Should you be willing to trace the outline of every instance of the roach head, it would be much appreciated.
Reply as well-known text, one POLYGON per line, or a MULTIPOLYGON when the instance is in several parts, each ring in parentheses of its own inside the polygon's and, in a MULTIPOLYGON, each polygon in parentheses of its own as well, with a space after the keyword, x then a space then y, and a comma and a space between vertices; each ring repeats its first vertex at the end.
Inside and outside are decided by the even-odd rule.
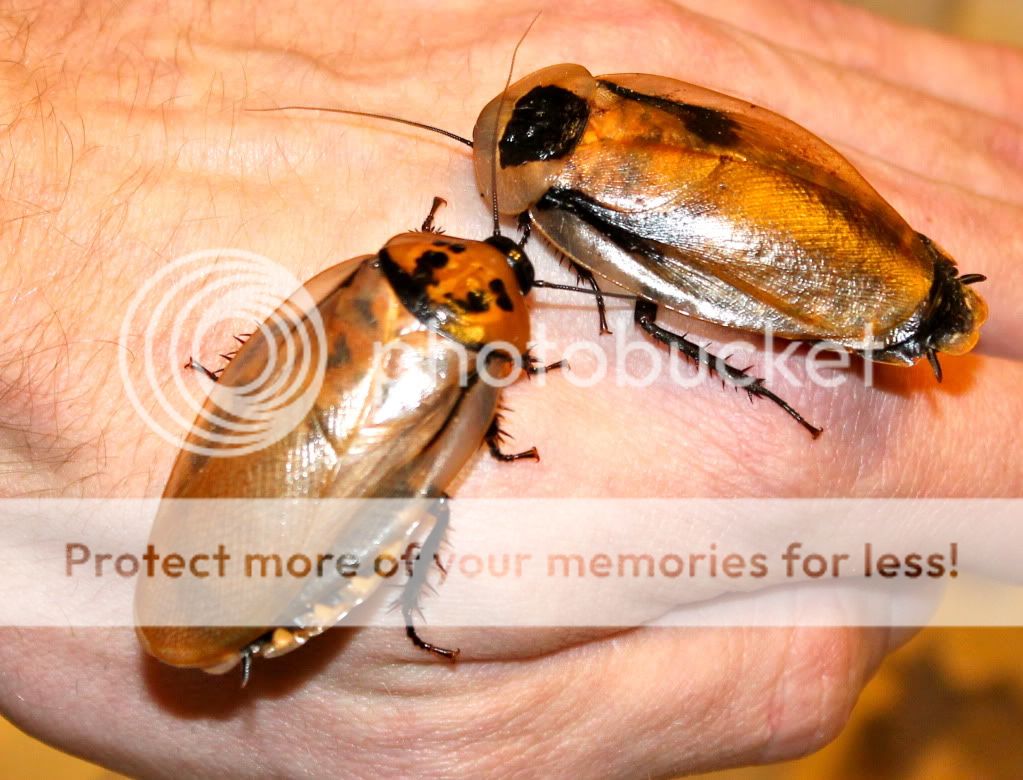
POLYGON ((486 239, 485 243, 489 244, 504 254, 510 267, 514 272, 523 296, 528 294, 532 288, 535 277, 534 267, 522 247, 510 238, 500 235, 495 235, 486 239))

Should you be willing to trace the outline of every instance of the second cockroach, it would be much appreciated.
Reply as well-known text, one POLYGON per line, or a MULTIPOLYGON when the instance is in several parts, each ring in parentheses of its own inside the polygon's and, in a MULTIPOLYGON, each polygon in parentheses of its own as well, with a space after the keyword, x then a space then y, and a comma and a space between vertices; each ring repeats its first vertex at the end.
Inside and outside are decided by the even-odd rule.
MULTIPOLYGON (((656 323, 659 306, 714 323, 792 340, 830 343, 875 361, 906 366, 926 357, 940 382, 942 375, 938 354, 962 355, 974 347, 987 314, 986 302, 969 286, 984 279, 979 273, 960 275, 954 261, 934 242, 912 228, 843 156, 810 131, 766 109, 705 88, 661 76, 624 74, 594 77, 580 65, 566 64, 541 69, 507 88, 481 111, 471 141, 440 130, 473 148, 477 182, 483 195, 528 230, 534 225, 596 290, 596 274, 636 295, 635 321, 651 336, 780 406, 815 437, 821 431, 765 386, 683 336, 656 323)), ((387 116, 327 107, 331 111, 395 120, 387 116)), ((602 331, 606 327, 600 298, 602 331)))
MULTIPOLYGON (((163 499, 417 499, 427 502, 436 520, 419 556, 431 562, 447 526, 446 489, 483 441, 501 461, 538 457, 535 449, 511 455, 501 452, 498 407, 500 388, 480 376, 474 362, 489 345, 501 345, 484 353, 487 372, 500 379, 528 360, 529 318, 524 298, 534 283, 532 264, 516 242, 497 234, 482 242, 447 237, 432 231, 433 210, 422 230, 393 237, 378 253, 325 270, 305 284, 302 291, 314 306, 298 317, 272 317, 243 344, 216 380, 219 389, 293 385, 292 364, 273 360, 306 331, 313 315, 323 324, 323 339, 310 338, 302 349, 302 364, 323 362, 324 372, 311 407, 282 437, 251 453, 198 454, 186 447, 179 454, 163 494, 163 499), (401 361, 376 349, 380 345, 401 346, 401 361)), ((166 663, 220 674, 242 663, 246 680, 251 658, 282 655, 341 619, 380 584, 371 571, 325 587, 315 582, 272 597, 280 601, 278 617, 264 625, 198 625, 194 618, 199 601, 218 600, 241 615, 249 605, 265 608, 270 591, 254 581, 208 579, 198 600, 174 578, 141 578, 136 594, 137 633, 147 652, 166 663)), ((201 523, 184 523, 179 507, 188 503, 162 503, 149 539, 154 548, 165 551, 221 543, 283 546, 310 533, 303 516, 289 527, 269 524, 274 538, 258 538, 255 522, 229 526, 204 516, 201 523)), ((393 552, 425 518, 366 509, 316 531, 328 544, 370 553, 393 552)), ((411 621, 427 566, 419 566, 399 600, 410 639, 419 647, 452 659, 458 653, 421 640, 411 621)), ((218 407, 224 396, 212 393, 188 437, 189 442, 208 441, 218 419, 239 422, 238 414, 218 407)), ((286 302, 278 312, 296 309, 286 302)))

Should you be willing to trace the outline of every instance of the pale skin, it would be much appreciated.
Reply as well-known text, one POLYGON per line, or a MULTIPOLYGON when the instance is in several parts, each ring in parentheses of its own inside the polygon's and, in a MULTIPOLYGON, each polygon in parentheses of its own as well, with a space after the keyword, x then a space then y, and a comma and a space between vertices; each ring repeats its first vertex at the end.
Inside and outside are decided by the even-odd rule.
MULTIPOLYGON (((4 341, 0 354, 0 488, 5 496, 159 496, 176 451, 146 428, 120 392, 115 342, 125 304, 154 268, 193 249, 245 247, 285 263, 302 279, 343 258, 375 251, 389 236, 420 223, 435 193, 450 201, 438 220, 452 234, 480 238, 490 230, 465 148, 415 130, 322 114, 248 114, 242 109, 292 103, 339 105, 406 116, 468 135, 479 110, 503 85, 512 49, 538 8, 535 4, 378 3, 370 10, 319 1, 252 9, 236 3, 47 4, 1 10, 0 279, 4 341)), ((552 377, 542 389, 522 383, 508 392, 510 432, 542 452, 542 464, 475 461, 457 490, 459 496, 1017 496, 1023 467, 1017 421, 1023 417, 1023 295, 1023 53, 902 28, 828 2, 685 1, 619 4, 561 3, 545 11, 519 53, 519 75, 559 61, 583 63, 595 74, 631 71, 664 74, 739 95, 791 117, 837 146, 914 226, 943 245, 966 272, 983 272, 991 316, 977 352, 945 361, 945 383, 938 387, 927 367, 877 369, 877 387, 791 388, 785 396, 826 432, 817 443, 767 403, 750 404, 712 384, 697 389, 600 387, 588 392, 552 377)), ((818 748, 838 733, 865 682, 903 632, 851 629, 639 630, 622 633, 435 631, 430 638, 464 649, 455 667, 412 650, 399 630, 336 631, 285 660, 259 664, 251 688, 242 695, 237 680, 174 670, 143 658, 131 630, 5 630, 0 649, 0 711, 24 729, 64 749, 133 775, 470 774, 661 776, 786 758, 818 748)), ((556 341, 597 330, 588 302, 536 297, 533 311, 556 341)), ((538 240, 529 247, 541 277, 571 281, 538 240)), ((722 339, 722 330, 669 318, 668 322, 706 339, 722 339)), ((631 327, 623 309, 611 328, 631 327)))

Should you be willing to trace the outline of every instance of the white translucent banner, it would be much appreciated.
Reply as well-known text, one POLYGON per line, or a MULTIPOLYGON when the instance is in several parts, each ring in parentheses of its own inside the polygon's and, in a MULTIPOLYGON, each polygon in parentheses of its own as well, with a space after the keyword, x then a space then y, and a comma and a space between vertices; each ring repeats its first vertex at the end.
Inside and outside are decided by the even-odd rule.
MULTIPOLYGON (((459 499, 448 502, 451 527, 429 570, 421 607, 430 626, 631 626, 654 623, 695 626, 865 625, 1023 626, 1023 500, 757 500, 459 499)), ((45 500, 0 501, 0 626, 306 626, 344 619, 345 625, 393 625, 402 619, 390 608, 416 567, 427 563, 418 548, 444 509, 434 501, 355 500, 45 500)))

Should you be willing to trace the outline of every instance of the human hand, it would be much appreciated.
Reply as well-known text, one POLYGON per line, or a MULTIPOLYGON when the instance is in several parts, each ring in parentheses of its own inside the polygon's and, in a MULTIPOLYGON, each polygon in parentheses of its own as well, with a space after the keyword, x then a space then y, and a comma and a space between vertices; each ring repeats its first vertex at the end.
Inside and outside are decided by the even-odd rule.
MULTIPOLYGON (((314 1, 284 12, 222 3, 179 7, 88 5, 80 12, 55 3, 5 13, 3 120, 3 322, 2 402, 6 495, 157 496, 176 452, 148 430, 125 399, 117 369, 117 333, 126 303, 156 268, 192 250, 239 245, 286 263, 301 279, 342 258, 375 251, 390 235, 420 223, 433 194, 450 200, 442 221, 450 234, 481 238, 489 228, 463 149, 413 130, 327 115, 247 114, 243 108, 288 103, 341 105, 428 121, 464 134, 503 83, 512 48, 536 11, 529 5, 409 7, 387 1, 359 11, 314 1)), ((836 145, 915 227, 941 243, 967 272, 984 272, 991 315, 976 353, 946 361, 946 382, 938 387, 926 368, 875 368, 876 387, 792 388, 785 396, 827 432, 815 443, 775 409, 721 392, 713 383, 683 393, 668 383, 634 389, 607 382, 588 392, 553 376, 542 389, 524 383, 508 392, 511 431, 544 454, 541 465, 474 463, 458 496, 1016 496, 1021 455, 1005 423, 1020 418, 1020 253, 1023 54, 911 31, 826 3, 693 2, 562 5, 545 11, 519 54, 518 75, 557 61, 580 62, 596 74, 629 71, 662 74, 740 95, 792 118, 836 145)), ((130 773, 152 775, 380 773, 670 774, 787 757, 819 746, 838 730, 865 680, 898 636, 858 629, 641 629, 619 634, 464 630, 449 633, 467 659, 453 668, 416 655, 396 631, 335 631, 288 659, 260 666, 251 690, 239 693, 236 681, 173 670, 142 659, 131 631, 7 630, 0 651, 0 709, 26 729, 64 748, 130 773)), ((556 344, 596 331, 594 312, 585 305, 550 306, 537 294, 533 312, 556 344)), ((529 250, 545 279, 559 275, 554 259, 535 242, 529 250)), ((723 330, 687 321, 695 336, 727 341, 723 330)), ((615 331, 631 327, 623 309, 611 319, 615 331)))

